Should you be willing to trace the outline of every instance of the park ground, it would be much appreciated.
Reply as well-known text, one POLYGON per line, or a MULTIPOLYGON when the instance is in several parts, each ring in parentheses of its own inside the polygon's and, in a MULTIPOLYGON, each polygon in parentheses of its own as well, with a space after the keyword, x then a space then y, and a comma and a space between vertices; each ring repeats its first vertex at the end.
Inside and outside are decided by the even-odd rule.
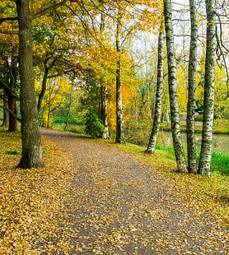
POLYGON ((154 155, 144 155, 142 147, 130 144, 122 145, 115 145, 109 142, 77 135, 71 133, 48 130, 42 130, 43 151, 45 160, 45 167, 40 169, 23 170, 15 168, 20 158, 20 133, 13 134, 0 130, 0 137, 0 243, 0 255, 19 254, 111 254, 228 254, 228 216, 229 180, 227 176, 216 173, 210 178, 202 176, 175 173, 175 161, 168 152, 158 149, 154 155))

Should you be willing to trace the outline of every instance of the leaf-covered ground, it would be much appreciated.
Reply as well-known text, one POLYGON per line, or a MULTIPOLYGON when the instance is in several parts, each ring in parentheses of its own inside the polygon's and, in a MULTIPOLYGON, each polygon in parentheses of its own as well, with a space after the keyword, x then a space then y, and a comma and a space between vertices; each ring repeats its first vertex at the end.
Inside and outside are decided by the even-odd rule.
MULTIPOLYGON (((46 165, 44 169, 25 171, 13 168, 19 159, 19 137, 8 138, 9 134, 0 133, 0 154, 1 158, 0 175, 0 183, 1 189, 0 202, 1 208, 0 213, 0 254, 102 254, 106 255, 115 254, 228 254, 228 233, 224 223, 220 217, 216 217, 212 214, 211 205, 205 204, 205 197, 190 194, 184 185, 178 184, 177 178, 172 178, 143 161, 117 147, 97 142, 91 139, 53 131, 43 131, 44 135, 46 165)), ((180 175, 182 183, 184 178, 180 175)))
POLYGON ((70 184, 71 176, 73 172, 73 165, 66 152, 54 143, 47 140, 43 139, 44 144, 45 168, 39 169, 24 170, 14 167, 18 164, 20 157, 20 138, 19 134, 13 134, 4 132, 0 132, 0 255, 19 255, 48 254, 57 249, 64 253, 66 244, 61 240, 53 247, 52 239, 60 239, 59 226, 59 216, 64 207, 64 199, 65 193, 70 184), (41 253, 43 249, 46 253, 41 253))

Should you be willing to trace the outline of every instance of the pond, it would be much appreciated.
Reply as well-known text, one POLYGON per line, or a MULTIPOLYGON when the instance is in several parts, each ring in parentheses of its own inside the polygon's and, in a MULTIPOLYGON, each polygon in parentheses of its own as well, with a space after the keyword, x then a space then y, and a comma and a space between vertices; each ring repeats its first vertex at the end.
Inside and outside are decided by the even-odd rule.
MULTIPOLYGON (((213 149, 215 152, 219 152, 224 154, 229 155, 229 135, 225 134, 214 134, 213 137, 213 149)), ((128 130, 127 133, 127 140, 132 143, 140 145, 147 146, 148 141, 150 132, 150 130, 140 129, 137 130, 139 131, 135 130, 134 135, 132 133, 133 131, 128 130)), ((158 144, 162 144, 169 147, 172 147, 172 136, 171 131, 160 131, 159 133, 158 140, 158 144)), ((196 138, 197 144, 200 148, 201 140, 201 134, 196 134, 196 138)), ((186 147, 186 134, 182 132, 182 138, 184 146, 186 147)))

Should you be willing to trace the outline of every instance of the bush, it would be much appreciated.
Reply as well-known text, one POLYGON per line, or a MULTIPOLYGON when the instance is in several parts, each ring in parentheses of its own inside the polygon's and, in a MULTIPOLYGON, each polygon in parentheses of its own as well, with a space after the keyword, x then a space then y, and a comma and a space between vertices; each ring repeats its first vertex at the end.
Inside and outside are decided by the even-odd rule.
POLYGON ((90 112, 86 115, 86 125, 85 132, 93 137, 98 138, 98 137, 102 137, 102 132, 103 134, 104 127, 97 115, 96 113, 90 112))

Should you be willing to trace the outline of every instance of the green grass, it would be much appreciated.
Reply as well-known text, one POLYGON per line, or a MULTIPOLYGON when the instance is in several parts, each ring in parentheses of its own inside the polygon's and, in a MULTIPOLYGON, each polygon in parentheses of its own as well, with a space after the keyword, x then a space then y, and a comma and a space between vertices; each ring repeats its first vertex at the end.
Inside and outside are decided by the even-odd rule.
MULTIPOLYGON (((224 175, 229 175, 229 155, 217 152, 213 152, 212 155, 211 167, 211 171, 214 173, 218 173, 224 175)), ((168 161, 169 159, 170 163, 172 160, 175 164, 175 160, 173 148, 172 146, 167 146, 163 144, 157 144, 156 147, 156 151, 154 155, 154 157, 158 158, 163 162, 168 161)), ((128 147, 132 149, 134 148, 139 151, 140 150, 144 151, 144 147, 131 144, 127 143, 128 147)), ((199 152, 197 152, 196 155, 199 156, 199 152)))
POLYGON ((212 158, 211 167, 213 172, 219 172, 224 175, 229 175, 229 156, 222 153, 214 152, 212 154, 212 158))

